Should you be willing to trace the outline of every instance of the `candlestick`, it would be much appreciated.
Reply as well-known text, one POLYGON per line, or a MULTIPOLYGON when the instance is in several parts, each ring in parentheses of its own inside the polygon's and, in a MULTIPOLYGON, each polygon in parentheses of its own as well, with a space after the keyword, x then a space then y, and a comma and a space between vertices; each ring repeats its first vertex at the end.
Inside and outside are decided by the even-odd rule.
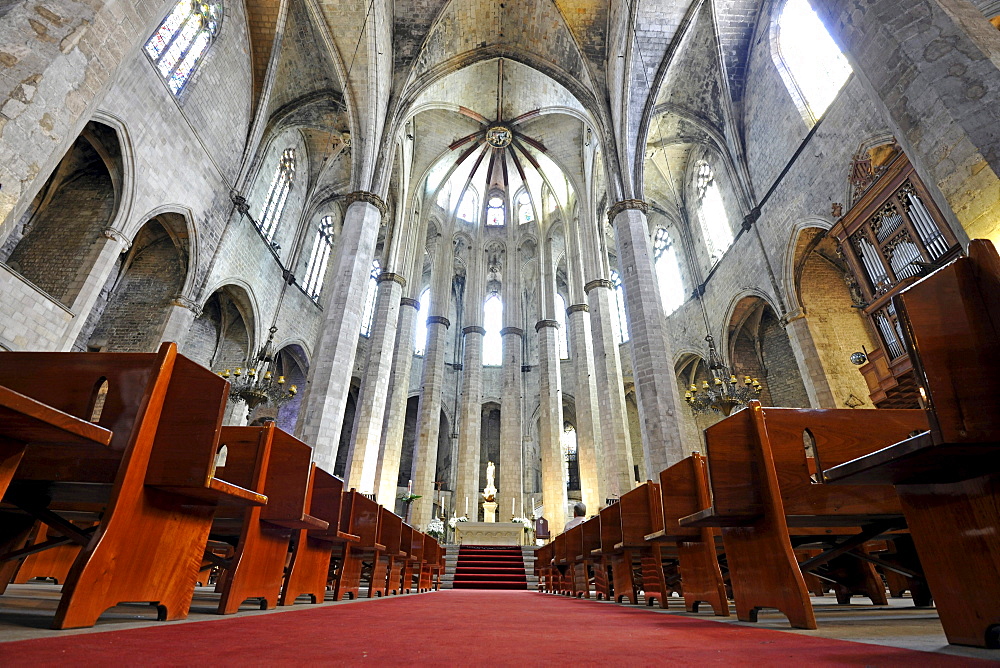
POLYGON ((410 496, 412 493, 412 479, 408 481, 407 496, 410 496))
POLYGON ((465 498, 465 515, 468 516, 469 510, 469 498, 467 495, 465 498))
POLYGON ((514 516, 515 508, 515 500, 516 499, 512 498, 512 509, 511 514, 512 512, 512 517, 514 516))

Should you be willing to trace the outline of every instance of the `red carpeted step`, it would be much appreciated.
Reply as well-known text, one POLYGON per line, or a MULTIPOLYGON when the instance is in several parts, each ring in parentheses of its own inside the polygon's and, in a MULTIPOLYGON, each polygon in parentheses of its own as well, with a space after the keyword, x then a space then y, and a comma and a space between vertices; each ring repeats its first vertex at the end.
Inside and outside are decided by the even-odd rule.
POLYGON ((453 583, 453 587, 459 589, 527 589, 527 582, 522 555, 520 547, 494 546, 463 546, 459 550, 453 583))

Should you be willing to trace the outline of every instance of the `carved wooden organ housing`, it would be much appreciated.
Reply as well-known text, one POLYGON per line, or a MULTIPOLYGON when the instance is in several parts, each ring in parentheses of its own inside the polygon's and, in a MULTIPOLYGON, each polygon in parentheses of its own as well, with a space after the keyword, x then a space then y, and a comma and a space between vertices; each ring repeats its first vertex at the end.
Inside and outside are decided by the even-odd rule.
POLYGON ((853 205, 831 230, 831 234, 838 242, 856 281, 855 298, 880 342, 878 349, 868 351, 867 360, 860 368, 868 386, 872 402, 879 408, 918 408, 918 388, 891 298, 923 276, 961 254, 962 248, 909 161, 894 142, 869 149, 856 156, 851 175, 853 205))

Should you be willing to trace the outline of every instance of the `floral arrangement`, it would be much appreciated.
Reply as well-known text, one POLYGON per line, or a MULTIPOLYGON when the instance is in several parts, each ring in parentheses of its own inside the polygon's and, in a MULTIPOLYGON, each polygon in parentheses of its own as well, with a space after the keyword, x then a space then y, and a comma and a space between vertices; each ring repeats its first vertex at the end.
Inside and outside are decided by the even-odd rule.
POLYGON ((426 528, 427 534, 437 539, 442 538, 445 532, 444 523, 440 518, 434 517, 436 518, 431 519, 426 528))
POLYGON ((455 529, 456 525, 460 522, 468 522, 469 520, 468 516, 462 515, 464 516, 450 518, 448 521, 450 528, 455 529))
POLYGON ((512 517, 511 523, 519 523, 523 525, 524 529, 530 531, 534 530, 534 522, 532 519, 525 517, 512 517))

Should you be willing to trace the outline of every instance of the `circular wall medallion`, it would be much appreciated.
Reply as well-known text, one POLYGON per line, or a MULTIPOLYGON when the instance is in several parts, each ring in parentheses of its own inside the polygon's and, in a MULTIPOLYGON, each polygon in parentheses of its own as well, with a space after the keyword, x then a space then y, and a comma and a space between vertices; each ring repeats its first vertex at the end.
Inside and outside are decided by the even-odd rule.
POLYGON ((493 126, 486 131, 486 140, 493 148, 504 148, 510 145, 513 137, 510 129, 503 126, 493 126))

